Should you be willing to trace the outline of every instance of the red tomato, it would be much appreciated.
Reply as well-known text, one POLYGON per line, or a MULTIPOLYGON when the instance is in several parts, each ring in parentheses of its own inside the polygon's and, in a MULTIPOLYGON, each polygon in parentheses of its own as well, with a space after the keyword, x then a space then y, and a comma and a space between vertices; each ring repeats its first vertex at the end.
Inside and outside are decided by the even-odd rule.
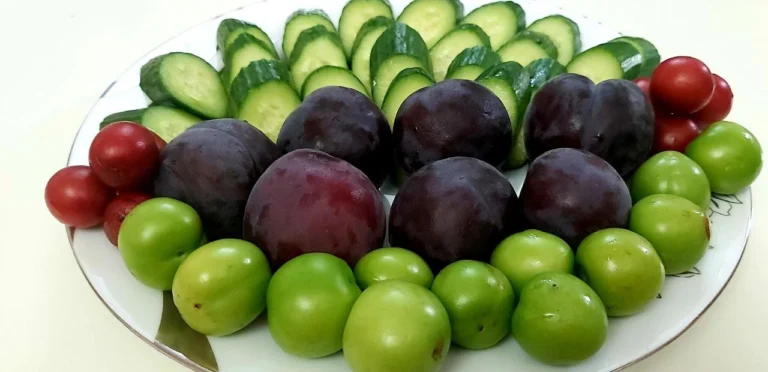
POLYGON ((654 71, 652 75, 650 88, 653 98, 677 114, 690 114, 703 108, 709 102, 713 95, 715 84, 711 71, 704 63, 695 58, 682 56, 668 59, 661 63, 654 71))
POLYGON ((102 222, 105 209, 115 192, 102 182, 90 167, 82 165, 65 167, 57 172, 49 179, 45 189, 45 201, 50 212, 58 221, 68 226, 79 228, 87 228, 95 226, 102 222))
POLYGON ((692 116, 692 118, 699 126, 703 130, 711 124, 718 121, 724 120, 731 111, 734 96, 730 86, 723 78, 716 74, 714 74, 715 84, 714 94, 707 105, 702 109, 696 112, 692 116))
POLYGON ((154 137, 155 143, 159 151, 161 151, 165 148, 167 144, 165 140, 164 140, 158 135, 154 132, 151 132, 154 137))
POLYGON ((104 218, 103 229, 108 239, 113 245, 117 246, 118 233, 124 219, 133 208, 143 202, 152 198, 150 194, 138 192, 130 192, 117 195, 108 205, 104 213, 104 218))
POLYGON ((92 143, 89 152, 89 162, 94 171, 103 182, 121 191, 137 190, 151 181, 155 174, 159 163, 159 151, 151 131, 138 124, 130 122, 116 122, 105 127, 97 134, 92 143))
POLYGON ((696 124, 689 118, 685 116, 677 116, 661 115, 656 117, 655 122, 655 132, 652 153, 656 153, 664 151, 673 151, 684 152, 687 145, 699 135, 700 131, 696 124))

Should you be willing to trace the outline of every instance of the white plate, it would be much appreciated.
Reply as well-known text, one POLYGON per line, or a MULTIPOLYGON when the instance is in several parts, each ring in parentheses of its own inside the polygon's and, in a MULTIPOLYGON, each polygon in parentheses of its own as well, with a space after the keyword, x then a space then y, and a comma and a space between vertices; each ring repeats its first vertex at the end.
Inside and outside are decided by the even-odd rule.
MULTIPOLYGON (((271 339, 263 316, 246 329, 234 335, 221 338, 203 336, 194 332, 181 321, 169 295, 144 287, 130 275, 116 249, 108 241, 100 229, 70 230, 70 238, 75 256, 84 274, 96 293, 106 305, 129 329, 164 353, 194 370, 231 372, 250 371, 349 371, 341 354, 317 360, 304 360, 284 354, 271 339)), ((733 274, 742 256, 750 228, 751 206, 750 190, 746 190, 736 195, 714 195, 709 213, 713 224, 710 250, 693 272, 668 278, 660 297, 643 313, 625 319, 610 319, 608 341, 597 354, 586 362, 566 368, 570 371, 611 371, 621 369, 646 357, 671 342, 695 322, 719 295, 733 274)), ((208 60, 216 67, 221 67, 221 61, 216 51, 216 29, 220 20, 226 17, 238 18, 258 24, 280 47, 285 19, 296 9, 320 7, 316 0, 273 0, 247 6, 212 19, 177 36, 138 61, 108 88, 89 113, 76 137, 69 160, 69 164, 87 164, 88 148, 98 129, 98 124, 107 115, 118 111, 146 107, 148 101, 138 86, 140 67, 152 57, 172 51, 190 52, 208 60)), ((547 371, 555 369, 536 362, 525 354, 509 336, 503 343, 489 350, 470 352, 453 347, 444 365, 443 371, 547 371)), ((551 14, 559 13, 569 17, 579 24, 585 49, 618 36, 618 32, 610 30, 574 11, 554 6, 542 0, 517 0, 526 12, 528 23, 551 14)), ((336 23, 346 0, 324 0, 322 7, 336 23)), ((515 189, 519 191, 523 180, 524 170, 507 173, 515 189)), ((490 0, 463 0, 466 13, 490 0)), ((394 10, 397 15, 409 0, 391 0, 394 10)), ((394 196, 385 192, 390 202, 394 196)))

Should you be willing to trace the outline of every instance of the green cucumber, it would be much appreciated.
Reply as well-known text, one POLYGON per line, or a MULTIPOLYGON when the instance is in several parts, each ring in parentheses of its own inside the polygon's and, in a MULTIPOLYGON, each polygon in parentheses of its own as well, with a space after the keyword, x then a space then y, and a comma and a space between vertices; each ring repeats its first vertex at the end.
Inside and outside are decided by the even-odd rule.
POLYGON ((641 65, 636 76, 633 77, 627 76, 627 79, 634 79, 638 77, 649 77, 661 61, 659 52, 653 44, 647 40, 642 38, 636 37, 622 36, 611 41, 620 42, 624 42, 629 44, 636 48, 640 53, 642 60, 641 65))
POLYGON ((244 68, 232 83, 230 90, 231 110, 234 118, 246 121, 260 130, 272 140, 276 141, 284 121, 301 103, 301 99, 291 84, 290 73, 282 62, 274 60, 260 60, 253 62, 244 68))
POLYGON ((526 14, 522 7, 516 3, 511 1, 498 1, 492 3, 486 4, 471 11, 461 22, 463 24, 474 24, 482 28, 486 33, 489 36, 493 50, 497 50, 525 28, 526 24, 526 14))
POLYGON ((241 69, 250 64, 251 62, 263 59, 277 59, 271 52, 268 46, 259 39, 247 33, 242 33, 232 43, 225 53, 224 62, 226 71, 224 81, 225 85, 230 85, 241 69))
POLYGON ((529 30, 525 30, 518 34, 511 40, 498 49, 497 52, 504 62, 512 61, 520 63, 522 66, 526 66, 535 60, 548 57, 557 59, 558 53, 554 44, 546 35, 529 30))
POLYGON ((591 48, 577 55, 566 67, 568 72, 582 75, 588 77, 596 84, 609 79, 627 79, 638 75, 642 61, 642 57, 640 53, 636 48, 629 44, 624 42, 608 42, 591 48))
POLYGON ((369 97, 369 95, 362 83, 352 72, 345 68, 336 66, 324 66, 315 70, 306 78, 301 90, 301 94, 302 98, 306 98, 310 94, 316 90, 328 86, 340 86, 354 89, 369 97))
POLYGON ((416 30, 421 36, 429 49, 433 46, 445 35, 456 26, 459 20, 461 20, 464 14, 463 4, 458 0, 414 0, 405 7, 398 17, 397 21, 405 24, 416 30))
POLYGON ((176 108, 157 105, 142 109, 124 111, 112 114, 104 118, 100 124, 99 128, 102 129, 109 124, 120 121, 129 121, 141 124, 145 127, 154 132, 165 141, 169 142, 189 127, 202 121, 203 120, 182 110, 176 108))
POLYGON ((391 127, 393 127, 398 110, 404 101, 412 94, 420 89, 433 85, 435 82, 429 74, 421 68, 408 68, 399 72, 392 82, 387 92, 381 107, 391 127))
POLYGON ((504 168, 509 169, 516 169, 521 167, 527 163, 528 159, 527 149, 525 146, 525 129, 523 125, 521 125, 519 130, 513 141, 513 147, 508 160, 504 168))
POLYGON ((471 24, 463 24, 456 27, 438 41, 430 50, 430 58, 432 65, 434 77, 437 82, 444 80, 448 69, 451 63, 463 50, 476 46, 483 46, 490 47, 490 41, 486 33, 478 26, 471 24))
POLYGON ((480 45, 465 49, 451 62, 446 75, 446 79, 459 79, 474 80, 484 71, 500 62, 500 57, 490 47, 480 45))
POLYGON ((372 92, 371 87, 370 64, 371 50, 381 34, 394 23, 394 20, 383 16, 379 16, 371 19, 362 26, 353 46, 351 56, 351 66, 353 72, 364 85, 368 92, 372 92))
POLYGON ((171 102, 175 105, 207 119, 227 117, 227 93, 217 70, 212 67, 206 60, 189 53, 173 52, 153 58, 142 66, 140 73, 140 87, 151 100, 157 102, 171 102))
POLYGON ((220 21, 217 31, 217 47, 222 54, 226 56, 226 52, 238 36, 245 33, 252 35, 263 42, 267 46, 274 57, 278 58, 279 56, 273 43, 267 34, 260 28, 254 24, 239 20, 230 18, 220 21))
POLYGON ((376 41, 372 49, 370 59, 371 91, 374 100, 378 105, 382 104, 387 91, 392 81, 399 72, 407 68, 416 67, 423 68, 431 77, 432 71, 427 46, 417 31, 403 23, 397 22, 384 31, 376 41))
POLYGON ((567 17, 560 15, 551 15, 535 21, 528 28, 528 30, 541 33, 548 36, 557 49, 557 60, 560 64, 565 65, 573 58, 573 56, 581 51, 581 43, 580 30, 577 24, 567 17))
POLYGON ((547 82, 556 76, 566 72, 566 68, 556 60, 551 58, 543 58, 532 62, 525 68, 529 71, 530 79, 531 97, 547 82))
POLYGON ((325 12, 319 9, 311 9, 309 10, 303 9, 297 11, 290 15, 286 22, 283 38, 282 45, 283 52, 286 60, 290 61, 293 50, 301 33, 305 30, 319 25, 324 27, 333 32, 336 32, 335 26, 325 12))
POLYGON ((354 44, 362 26, 371 19, 381 16, 390 19, 394 18, 391 6, 388 0, 349 0, 343 9, 339 21, 339 34, 346 54, 351 57, 354 44))
POLYGON ((298 90, 302 87, 307 76, 317 69, 324 66, 334 66, 347 68, 347 62, 343 47, 337 33, 329 30, 322 25, 318 25, 303 31, 297 40, 295 47, 290 59, 290 69, 294 84, 298 90))

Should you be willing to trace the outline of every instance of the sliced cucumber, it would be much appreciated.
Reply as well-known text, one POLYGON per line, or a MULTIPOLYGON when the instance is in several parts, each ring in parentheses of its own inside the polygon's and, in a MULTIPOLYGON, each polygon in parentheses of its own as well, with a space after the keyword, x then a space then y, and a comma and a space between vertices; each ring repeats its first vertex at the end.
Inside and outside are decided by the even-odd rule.
POLYGON ((243 33, 234 40, 227 51, 224 58, 225 68, 225 85, 229 85, 234 79, 240 71, 240 70, 254 61, 265 59, 276 59, 270 51, 268 46, 259 39, 247 33, 243 33))
POLYGON ((611 40, 617 42, 624 42, 629 44, 636 48, 640 52, 642 60, 641 65, 635 77, 627 76, 626 79, 633 79, 639 77, 646 77, 651 76, 653 72, 660 62, 660 54, 654 45, 646 39, 635 37, 624 36, 611 40))
POLYGON ((430 58, 432 65, 434 77, 437 82, 444 80, 448 69, 451 63, 463 50, 476 46, 483 46, 490 47, 490 41, 486 33, 478 26, 471 24, 463 24, 456 27, 437 42, 430 50, 430 58))
POLYGON ((495 93, 502 101, 510 117, 511 118, 513 139, 516 135, 522 121, 521 119, 528 105, 530 88, 530 76, 527 70, 523 66, 516 62, 511 61, 498 64, 490 68, 481 74, 475 81, 485 86, 495 93))
POLYGON ((232 45, 237 37, 244 33, 250 34, 263 42, 269 49, 272 54, 275 58, 279 57, 276 49, 273 43, 267 34, 260 28, 254 24, 239 20, 229 18, 221 21, 218 27, 217 34, 217 46, 224 56, 230 45, 232 45))
POLYGON ((446 79, 458 79, 475 80, 481 73, 500 62, 500 56, 490 48, 486 46, 479 45, 474 47, 465 49, 451 62, 446 75, 446 79))
POLYGON ((151 100, 157 102, 171 102, 176 105, 204 118, 224 118, 227 114, 227 93, 217 70, 201 58, 192 54, 180 52, 172 52, 152 59, 142 66, 140 73, 140 87, 151 100))
POLYGON ((541 33, 548 36, 555 46, 557 50, 557 60, 560 64, 565 65, 572 59, 574 55, 580 52, 581 48, 581 43, 580 30, 577 24, 567 17, 560 15, 551 15, 533 22, 528 28, 528 30, 541 33))
POLYGON ((566 72, 565 67, 555 60, 551 58, 543 58, 532 62, 526 68, 529 73, 531 79, 530 89, 531 87, 531 97, 547 82, 558 75, 566 72))
POLYGON ((521 125, 517 134, 513 142, 513 147, 506 165, 505 164, 505 168, 510 169, 516 169, 522 167, 528 160, 527 149, 525 145, 525 129, 523 125, 521 125))
POLYGON ((272 140, 276 141, 284 121, 301 103, 300 97, 293 88, 291 84, 289 71, 282 62, 274 60, 260 60, 251 63, 240 72, 233 82, 230 91, 231 107, 234 118, 246 121, 260 130, 272 140))
POLYGON ((330 31, 336 32, 335 26, 325 12, 319 9, 312 9, 308 10, 304 9, 295 12, 290 16, 286 22, 283 38, 282 45, 283 52, 286 60, 290 60, 292 52, 300 35, 305 30, 320 25, 326 28, 330 31))
POLYGON ((412 94, 418 90, 432 85, 435 83, 431 76, 421 68, 408 68, 399 72, 392 82, 387 92, 381 107, 391 127, 393 127, 397 113, 402 103, 412 94))
POLYGON ((165 141, 169 142, 189 127, 202 121, 203 120, 182 110, 176 108, 157 105, 142 109, 119 112, 105 117, 100 126, 100 130, 107 125, 119 121, 129 121, 141 124, 155 133, 165 141))
POLYGON ((380 106, 392 81, 399 72, 407 68, 418 67, 424 69, 430 76, 432 72, 427 46, 417 31, 405 24, 397 22, 384 31, 376 41, 371 51, 370 64, 372 95, 375 102, 380 106))
POLYGON ((370 64, 371 51, 375 43, 381 34, 394 23, 394 20, 386 17, 379 16, 367 21, 361 28, 358 34, 352 49, 351 60, 352 71, 364 85, 368 92, 372 92, 371 87, 370 64))
POLYGON ((316 90, 328 86, 340 86, 354 89, 367 96, 369 95, 362 83, 352 72, 345 68, 336 66, 324 66, 315 70, 306 78, 301 90, 302 99, 306 97, 316 90))
POLYGON ((390 19, 394 18, 391 6, 387 0, 350 0, 343 8, 339 21, 339 34, 346 54, 351 57, 354 44, 357 37, 362 26, 371 19, 381 16, 390 19))
POLYGON ((433 46, 445 35, 456 26, 458 22, 464 16, 463 4, 458 0, 414 0, 403 9, 396 21, 404 23, 416 30, 422 37, 428 48, 433 46))
POLYGON ((566 66, 568 72, 582 75, 588 77, 596 84, 609 79, 623 79, 638 75, 638 72, 642 63, 642 57, 640 53, 636 48, 629 44, 624 42, 610 42, 598 45, 579 54, 566 66))
POLYGON ((532 31, 526 30, 516 36, 496 51, 504 62, 512 61, 517 62, 523 66, 526 66, 535 60, 548 57, 556 59, 558 55, 557 49, 551 40, 546 35, 532 31))
POLYGON ((526 14, 522 7, 516 3, 511 1, 497 1, 477 8, 468 14, 461 22, 464 24, 474 24, 482 28, 486 33, 489 36, 493 50, 497 50, 525 28, 526 24, 526 14))
POLYGON ((290 60, 290 69, 294 84, 298 90, 302 87, 307 76, 317 69, 324 66, 334 66, 347 68, 347 62, 343 47, 337 33, 329 30, 322 25, 318 25, 303 31, 296 42, 295 48, 290 60))

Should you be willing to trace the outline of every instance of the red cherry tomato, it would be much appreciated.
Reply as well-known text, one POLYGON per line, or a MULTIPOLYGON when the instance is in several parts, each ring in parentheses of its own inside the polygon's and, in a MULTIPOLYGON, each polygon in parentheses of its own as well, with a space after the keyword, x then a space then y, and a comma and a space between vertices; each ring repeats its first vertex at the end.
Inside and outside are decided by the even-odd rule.
POLYGON ((636 79, 632 81, 644 92, 647 97, 651 100, 650 87, 651 79, 648 77, 641 77, 636 79))
POLYGON ((117 246, 117 241, 119 230, 125 217, 132 211, 134 207, 152 198, 152 194, 137 192, 130 192, 117 195, 108 205, 104 213, 104 218, 103 229, 108 239, 113 245, 117 246))
POLYGON ((154 137, 155 143, 159 151, 161 151, 167 146, 167 142, 154 132, 151 132, 154 137))
POLYGON ((677 116, 661 115, 656 117, 655 122, 655 132, 652 153, 656 153, 664 151, 671 151, 684 152, 687 145, 699 135, 700 131, 696 124, 689 118, 685 116, 677 116))
POLYGON ((696 112, 692 116, 692 118, 699 126, 703 130, 711 124, 718 121, 724 120, 731 111, 733 99, 734 96, 730 86, 723 78, 716 74, 714 74, 715 84, 714 94, 707 105, 702 109, 696 112))
POLYGON ((58 221, 68 226, 79 228, 87 228, 95 226, 102 222, 105 209, 114 195, 114 191, 101 181, 90 167, 82 165, 65 167, 57 172, 49 179, 45 189, 45 201, 50 212, 58 221))
POLYGON ((668 59, 661 63, 654 71, 651 79, 650 90, 654 99, 677 114, 690 114, 699 110, 706 106, 714 93, 715 83, 711 71, 704 63, 697 59, 690 57, 681 56, 668 59))
POLYGON ((89 152, 89 164, 104 183, 121 191, 138 190, 151 181, 155 174, 159 163, 159 151, 151 131, 138 124, 130 122, 116 122, 105 127, 97 134, 92 143, 89 152))

